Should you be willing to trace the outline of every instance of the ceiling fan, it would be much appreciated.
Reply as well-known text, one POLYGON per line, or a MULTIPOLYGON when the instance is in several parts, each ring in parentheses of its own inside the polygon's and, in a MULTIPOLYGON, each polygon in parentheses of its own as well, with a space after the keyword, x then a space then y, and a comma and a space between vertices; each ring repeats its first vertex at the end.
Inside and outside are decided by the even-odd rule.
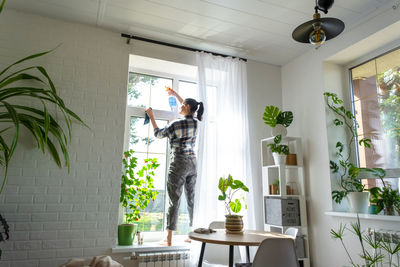
POLYGON ((300 25, 293 31, 292 35, 293 39, 299 42, 306 43, 310 43, 319 46, 326 41, 331 39, 339 35, 345 28, 345 24, 340 20, 336 18, 321 18, 319 12, 317 11, 321 11, 327 14, 329 9, 333 6, 334 0, 316 0, 315 11, 313 16, 313 20, 308 21, 300 25))

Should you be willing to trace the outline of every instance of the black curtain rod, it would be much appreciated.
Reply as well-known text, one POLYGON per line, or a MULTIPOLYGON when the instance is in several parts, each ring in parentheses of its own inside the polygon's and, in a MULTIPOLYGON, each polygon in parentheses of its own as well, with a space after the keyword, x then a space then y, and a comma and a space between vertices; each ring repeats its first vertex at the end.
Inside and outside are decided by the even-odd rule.
POLYGON ((247 62, 247 59, 245 58, 237 57, 223 54, 207 51, 193 48, 179 45, 169 43, 161 41, 154 40, 132 35, 122 33, 121 36, 121 37, 128 38, 128 44, 130 39, 132 39, 147 42, 155 44, 167 46, 180 49, 196 52, 204 52, 212 54, 212 55, 226 57, 239 58, 239 59, 244 61, 247 62))

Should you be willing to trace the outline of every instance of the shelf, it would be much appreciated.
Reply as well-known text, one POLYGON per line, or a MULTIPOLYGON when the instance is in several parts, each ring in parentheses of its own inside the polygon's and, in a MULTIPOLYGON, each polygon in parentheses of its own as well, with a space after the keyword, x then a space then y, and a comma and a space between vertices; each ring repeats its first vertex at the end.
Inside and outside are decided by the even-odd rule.
POLYGON ((365 214, 361 214, 345 212, 341 212, 329 211, 330 212, 325 212, 325 215, 337 217, 357 218, 357 214, 358 215, 360 219, 373 220, 385 221, 389 221, 400 222, 400 216, 391 216, 383 215, 365 214))
POLYGON ((300 199, 305 197, 302 195, 282 195, 278 194, 280 195, 273 194, 269 195, 267 194, 262 197, 269 197, 284 198, 293 198, 300 199))
POLYGON ((301 168, 304 166, 294 165, 269 165, 265 166, 262 167, 266 168, 281 168, 279 167, 283 168, 292 169, 301 168))

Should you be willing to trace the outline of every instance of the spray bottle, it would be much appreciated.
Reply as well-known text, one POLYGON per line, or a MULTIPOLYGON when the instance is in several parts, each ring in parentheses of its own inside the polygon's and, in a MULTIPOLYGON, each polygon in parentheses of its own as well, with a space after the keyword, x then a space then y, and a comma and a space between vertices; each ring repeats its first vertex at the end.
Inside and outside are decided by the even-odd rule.
POLYGON ((166 89, 167 93, 168 93, 169 97, 168 99, 170 108, 173 113, 177 113, 178 110, 177 101, 174 95, 172 95, 172 89, 170 87, 166 86, 165 85, 166 89))

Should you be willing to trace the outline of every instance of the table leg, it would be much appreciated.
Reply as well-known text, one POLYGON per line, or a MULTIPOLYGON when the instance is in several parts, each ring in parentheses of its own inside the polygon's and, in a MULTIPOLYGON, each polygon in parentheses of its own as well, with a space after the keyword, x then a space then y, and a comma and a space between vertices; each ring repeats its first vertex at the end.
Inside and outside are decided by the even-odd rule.
POLYGON ((233 267, 234 250, 234 247, 235 246, 231 245, 229 247, 229 267, 233 267))
POLYGON ((247 263, 250 263, 250 257, 249 246, 246 246, 246 255, 247 263))
POLYGON ((199 258, 198 267, 202 267, 202 265, 204 253, 206 243, 204 242, 203 241, 201 248, 201 250, 199 258))

